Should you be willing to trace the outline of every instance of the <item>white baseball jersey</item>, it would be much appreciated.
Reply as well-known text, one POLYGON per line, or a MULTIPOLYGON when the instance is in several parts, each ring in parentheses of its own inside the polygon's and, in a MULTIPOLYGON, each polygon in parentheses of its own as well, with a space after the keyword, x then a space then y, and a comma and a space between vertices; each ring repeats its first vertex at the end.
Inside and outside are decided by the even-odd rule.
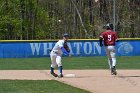
POLYGON ((62 54, 62 49, 60 48, 64 46, 64 40, 59 40, 55 45, 52 50, 53 51, 59 54, 62 54))

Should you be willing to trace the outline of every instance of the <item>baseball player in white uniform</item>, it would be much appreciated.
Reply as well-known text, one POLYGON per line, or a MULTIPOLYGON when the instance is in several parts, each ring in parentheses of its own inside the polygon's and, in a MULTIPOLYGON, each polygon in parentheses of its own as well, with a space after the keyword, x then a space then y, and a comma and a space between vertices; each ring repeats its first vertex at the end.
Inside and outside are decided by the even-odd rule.
POLYGON ((65 53, 65 54, 70 56, 70 51, 67 51, 64 47, 64 43, 68 43, 67 42, 69 38, 69 36, 66 32, 63 36, 63 39, 58 41, 55 45, 51 51, 50 55, 51 61, 51 73, 50 71, 51 75, 53 75, 55 77, 63 77, 62 68, 63 70, 62 65, 62 60, 61 62, 62 57, 61 59, 63 53, 65 53), (58 75, 54 73, 54 69, 57 65, 58 66, 60 74, 61 75, 58 75))

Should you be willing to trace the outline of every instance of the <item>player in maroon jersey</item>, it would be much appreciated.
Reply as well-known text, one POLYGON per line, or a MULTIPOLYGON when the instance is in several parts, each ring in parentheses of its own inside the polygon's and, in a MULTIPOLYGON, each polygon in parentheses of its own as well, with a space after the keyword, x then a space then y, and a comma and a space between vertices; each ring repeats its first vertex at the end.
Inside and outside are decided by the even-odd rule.
POLYGON ((104 41, 104 44, 105 48, 108 58, 108 63, 110 67, 111 71, 112 76, 113 75, 117 75, 116 68, 115 69, 116 63, 116 55, 115 42, 117 42, 119 39, 117 33, 113 31, 113 24, 107 24, 106 27, 106 31, 102 32, 99 39, 100 41, 100 46, 102 47, 103 46, 102 41, 104 41))

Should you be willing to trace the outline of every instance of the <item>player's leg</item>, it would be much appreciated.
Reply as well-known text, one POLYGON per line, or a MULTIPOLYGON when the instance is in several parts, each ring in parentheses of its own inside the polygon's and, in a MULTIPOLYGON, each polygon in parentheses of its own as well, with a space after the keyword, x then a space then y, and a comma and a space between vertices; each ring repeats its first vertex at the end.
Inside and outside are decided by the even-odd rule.
POLYGON ((56 62, 59 68, 60 76, 58 77, 63 77, 63 76, 62 69, 63 71, 62 63, 61 58, 62 60, 61 55, 58 55, 56 58, 56 62))
POLYGON ((112 66, 113 74, 116 75, 117 74, 116 69, 116 51, 115 46, 112 46, 111 51, 110 55, 111 53, 112 62, 112 66))
POLYGON ((108 61, 110 64, 111 73, 112 75, 116 75, 117 73, 115 67, 116 63, 115 59, 116 61, 115 50, 115 46, 107 46, 106 51, 107 49, 108 61))
POLYGON ((54 72, 54 69, 57 64, 56 63, 56 56, 55 55, 51 55, 51 72, 54 72))
POLYGON ((112 49, 110 53, 111 54, 112 62, 112 67, 116 66, 116 51, 115 46, 112 46, 112 49))
POLYGON ((52 53, 51 55, 50 53, 51 63, 51 72, 50 73, 55 77, 59 76, 58 75, 54 73, 54 69, 57 64, 56 63, 56 55, 52 53))
POLYGON ((110 70, 112 67, 112 61, 110 53, 109 46, 106 46, 105 48, 108 59, 108 63, 110 70))
POLYGON ((112 66, 112 60, 109 56, 108 59, 108 63, 110 70, 112 66))

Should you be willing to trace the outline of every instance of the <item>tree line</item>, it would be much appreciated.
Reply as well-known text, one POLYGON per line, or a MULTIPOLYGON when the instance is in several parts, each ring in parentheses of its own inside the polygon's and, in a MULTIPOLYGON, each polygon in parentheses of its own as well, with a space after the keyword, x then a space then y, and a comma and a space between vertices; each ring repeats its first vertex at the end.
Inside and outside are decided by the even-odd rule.
MULTIPOLYGON (((104 30, 103 26, 108 23, 113 23, 113 0, 0 0, 0 37, 1 40, 26 40, 47 39, 58 39, 62 37, 62 34, 66 33, 70 34, 70 37, 74 39, 93 38, 98 38, 99 34, 104 30)), ((140 8, 140 4, 139 0, 116 0, 116 22, 115 24, 116 28, 116 32, 118 32, 119 36, 119 37, 126 38, 139 38, 140 36, 140 8)))

